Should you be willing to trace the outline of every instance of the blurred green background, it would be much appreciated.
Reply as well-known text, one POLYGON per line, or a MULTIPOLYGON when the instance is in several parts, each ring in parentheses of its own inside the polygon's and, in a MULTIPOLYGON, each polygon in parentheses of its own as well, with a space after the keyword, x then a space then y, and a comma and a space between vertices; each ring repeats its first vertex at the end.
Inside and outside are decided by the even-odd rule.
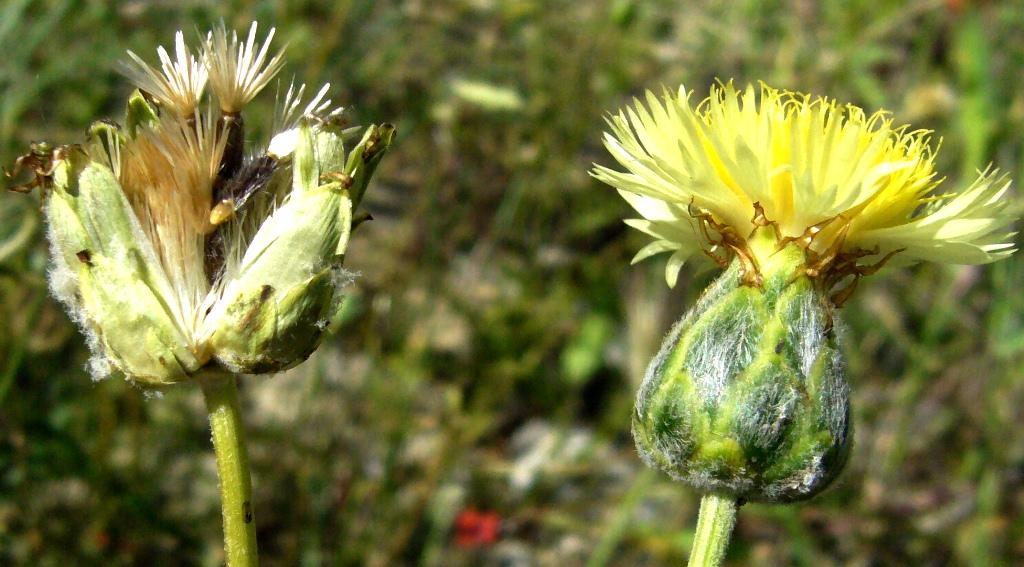
MULTIPOLYGON (((612 190, 587 177, 592 163, 613 164, 600 143, 604 115, 648 89, 685 83, 701 99, 715 80, 756 81, 891 111, 897 122, 934 130, 946 187, 965 187, 990 161, 1019 180, 1024 174, 1024 2, 841 0, 561 1, 500 0, 132 2, 7 0, 0 4, 0 161, 8 165, 31 141, 76 142, 93 119, 121 118, 129 84, 113 70, 128 48, 155 62, 155 47, 224 19, 229 27, 278 26, 276 45, 288 44, 288 75, 309 83, 332 82, 332 95, 355 123, 395 122, 400 135, 364 203, 375 219, 357 232, 346 265, 359 272, 336 332, 307 364, 280 376, 247 378, 241 385, 253 466, 263 566, 651 566, 684 564, 695 524, 697 497, 691 490, 642 467, 628 430, 634 391, 663 334, 715 274, 708 266, 691 266, 675 291, 663 284, 664 258, 628 265, 646 239, 621 223, 631 211, 612 190)), ((857 433, 851 464, 836 486, 809 504, 743 507, 727 562, 734 565, 1024 565, 1024 255, 989 267, 920 266, 867 279, 843 310, 857 433)), ((46 290, 46 250, 36 197, 3 193, 0 208, 0 566, 218 565, 222 546, 216 474, 201 394, 192 384, 148 394, 117 378, 94 383, 86 373, 84 340, 46 290)), ((253 105, 246 120, 265 141, 274 97, 272 92, 253 105)))

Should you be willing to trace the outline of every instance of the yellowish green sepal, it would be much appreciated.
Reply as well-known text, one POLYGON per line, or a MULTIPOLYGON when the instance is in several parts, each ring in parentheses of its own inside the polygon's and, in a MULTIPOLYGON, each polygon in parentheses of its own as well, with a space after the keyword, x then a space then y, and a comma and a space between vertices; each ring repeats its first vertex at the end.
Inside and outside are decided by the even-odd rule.
POLYGON ((318 344, 332 306, 337 281, 343 273, 335 256, 338 247, 346 243, 351 224, 351 202, 346 191, 337 183, 331 183, 295 197, 288 201, 265 222, 251 244, 242 263, 241 272, 225 291, 224 297, 214 309, 223 311, 214 317, 217 326, 211 338, 217 360, 234 371, 242 373, 263 373, 284 370, 306 359, 318 344))
POLYGON ((84 250, 92 249, 92 241, 81 222, 76 211, 76 199, 64 191, 56 190, 49 195, 46 210, 46 215, 49 222, 51 240, 56 258, 67 266, 75 266, 79 263, 78 254, 84 250))
POLYGON ((158 121, 158 116, 156 112, 139 89, 136 89, 129 98, 127 108, 125 124, 127 131, 132 138, 134 138, 140 126, 150 126, 154 124, 158 121))
POLYGON ((141 229, 114 175, 106 166, 91 161, 77 148, 68 148, 65 158, 56 164, 53 192, 48 196, 46 211, 53 250, 60 259, 55 268, 55 280, 75 283, 72 287, 54 285, 55 294, 69 306, 91 335, 90 340, 102 346, 109 364, 138 382, 152 385, 167 384, 183 380, 202 365, 168 311, 166 282, 160 281, 160 269, 141 235, 141 229))
POLYGON ((81 261, 84 267, 80 272, 82 304, 90 322, 115 367, 133 380, 150 385, 165 385, 185 380, 202 365, 187 346, 183 337, 174 326, 162 303, 145 283, 136 265, 131 262, 121 263, 97 254, 83 255, 81 261))
POLYGON ((118 125, 110 121, 97 121, 90 125, 86 133, 87 141, 90 155, 106 155, 115 154, 120 151, 124 144, 124 137, 118 125))
POLYGON ((319 126, 315 134, 315 145, 319 168, 321 173, 343 172, 346 161, 345 142, 356 134, 360 128, 345 128, 342 123, 325 122, 319 126))
POLYGON ((380 161, 395 138, 396 132, 394 125, 385 123, 379 126, 370 126, 359 143, 354 147, 349 156, 344 173, 352 179, 350 191, 352 196, 353 203, 358 206, 373 174, 380 161))
POLYGON ((237 296, 224 313, 223 324, 211 340, 218 362, 233 372, 249 374, 272 373, 290 368, 307 359, 319 345, 335 292, 332 272, 327 268, 309 279, 283 292, 269 285, 247 290, 237 296))
POLYGON ((311 127, 308 121, 303 121, 298 129, 298 137, 293 156, 293 195, 298 196, 304 192, 313 191, 320 185, 320 177, 321 171, 318 159, 316 141, 311 127))

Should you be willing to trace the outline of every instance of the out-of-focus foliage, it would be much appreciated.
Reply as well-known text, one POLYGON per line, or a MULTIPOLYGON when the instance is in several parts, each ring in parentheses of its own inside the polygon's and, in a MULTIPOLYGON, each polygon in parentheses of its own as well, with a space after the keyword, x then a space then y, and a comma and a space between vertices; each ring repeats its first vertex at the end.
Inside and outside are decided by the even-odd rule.
MULTIPOLYGON (((75 142, 92 119, 120 116, 129 85, 113 70, 127 48, 155 60, 155 46, 224 18, 228 26, 244 30, 252 19, 277 27, 300 81, 330 81, 354 124, 393 121, 400 135, 366 199, 374 220, 357 231, 346 264, 363 274, 349 292, 336 333, 309 363, 281 376, 247 378, 242 387, 253 462, 262 562, 267 566, 400 565, 672 565, 685 561, 695 521, 696 495, 639 463, 629 434, 630 411, 637 382, 668 327, 693 301, 710 276, 688 267, 676 292, 665 289, 659 262, 628 266, 643 239, 624 229, 625 202, 585 174, 592 162, 611 163, 600 144, 604 116, 647 88, 688 84, 702 97, 714 80, 756 81, 892 111, 897 120, 933 130, 943 139, 938 168, 955 184, 967 183, 990 160, 1019 180, 1024 174, 1024 6, 1019 1, 749 0, 653 1, 414 0, 202 3, 11 0, 0 5, 0 157, 6 165, 32 141, 75 142)), ((985 268, 925 266, 869 278, 843 310, 857 431, 850 467, 837 486, 809 503, 782 507, 744 506, 728 561, 737 565, 1016 565, 1024 562, 1024 256, 985 268)), ((90 382, 82 338, 45 291, 46 252, 36 198, 3 193, 0 203, 0 565, 217 565, 221 545, 215 469, 199 390, 185 385, 149 397, 119 379, 90 382)), ((270 125, 272 95, 246 120, 262 133, 270 125)))

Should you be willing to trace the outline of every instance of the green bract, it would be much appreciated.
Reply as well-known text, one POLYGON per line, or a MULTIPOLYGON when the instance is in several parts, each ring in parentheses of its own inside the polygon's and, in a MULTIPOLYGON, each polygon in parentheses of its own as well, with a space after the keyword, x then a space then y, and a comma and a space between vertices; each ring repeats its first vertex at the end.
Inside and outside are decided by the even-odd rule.
POLYGON ((210 341, 216 360, 234 372, 259 373, 275 371, 292 366, 308 357, 316 348, 329 317, 352 224, 353 192, 361 196, 369 177, 390 141, 393 131, 387 127, 369 130, 353 151, 342 172, 348 178, 320 185, 322 165, 333 163, 340 167, 344 153, 341 135, 323 131, 314 136, 311 127, 302 127, 296 149, 295 186, 290 201, 275 212, 266 220, 245 252, 238 275, 226 285, 223 299, 210 312, 218 322, 210 341), (300 160, 302 154, 312 155, 312 159, 300 160), (363 181, 361 187, 354 182, 357 178, 363 181))
POLYGON ((837 343, 829 299, 806 276, 792 277, 804 254, 793 244, 775 254, 772 267, 763 270, 762 286, 743 284, 739 259, 706 291, 692 310, 672 330, 650 366, 639 394, 633 419, 634 435, 640 453, 648 463, 701 490, 750 501, 785 502, 809 498, 827 487, 844 467, 852 441, 848 387, 843 376, 844 362, 837 343))
MULTIPOLYGON (((54 186, 48 197, 45 209, 53 255, 54 268, 51 273, 51 285, 58 298, 68 304, 89 338, 95 355, 105 354, 106 361, 134 379, 144 383, 163 384, 182 380, 201 366, 200 353, 193 352, 168 310, 167 297, 170 287, 159 266, 152 248, 110 168, 94 162, 78 147, 68 147, 61 152, 54 165, 54 186)), ((94 370, 101 371, 102 364, 94 364, 94 370)))

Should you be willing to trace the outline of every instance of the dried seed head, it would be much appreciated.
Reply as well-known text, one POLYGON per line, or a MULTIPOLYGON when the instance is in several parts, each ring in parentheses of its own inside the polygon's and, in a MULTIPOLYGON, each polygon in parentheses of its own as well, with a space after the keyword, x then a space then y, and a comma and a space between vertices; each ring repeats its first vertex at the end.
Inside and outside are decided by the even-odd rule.
POLYGON ((133 61, 121 63, 121 71, 141 89, 154 98, 159 105, 182 117, 189 117, 195 114, 202 96, 208 77, 208 71, 205 63, 195 57, 185 45, 182 32, 178 31, 175 38, 175 50, 176 60, 172 61, 168 53, 162 46, 157 49, 161 63, 160 72, 149 65, 140 57, 129 50, 128 54, 133 61))
POLYGON ((84 329, 96 361, 91 367, 98 378, 115 368, 137 382, 157 385, 186 380, 208 364, 242 373, 273 372, 298 364, 315 350, 351 275, 341 267, 353 221, 353 211, 372 173, 393 138, 393 127, 369 127, 359 144, 346 148, 356 131, 344 128, 326 97, 326 85, 306 106, 301 102, 304 86, 291 87, 274 114, 278 129, 266 151, 246 158, 242 109, 282 66, 281 54, 268 58, 268 41, 257 45, 254 24, 244 45, 221 26, 206 37, 203 56, 197 60, 185 46, 180 32, 176 37, 176 61, 161 48, 162 73, 149 67, 133 54, 124 72, 141 87, 129 99, 125 129, 106 119, 95 123, 82 146, 37 147, 17 163, 37 178, 21 189, 46 188, 45 206, 54 261, 50 285, 84 329), (201 100, 208 77, 219 106, 201 100))
POLYGON ((236 32, 232 31, 229 35, 222 23, 208 34, 205 44, 205 57, 209 67, 210 83, 222 112, 226 114, 236 114, 265 87, 280 70, 283 65, 283 49, 267 61, 269 45, 275 33, 275 28, 271 29, 262 47, 256 43, 256 34, 257 24, 253 22, 244 46, 239 41, 236 32))

